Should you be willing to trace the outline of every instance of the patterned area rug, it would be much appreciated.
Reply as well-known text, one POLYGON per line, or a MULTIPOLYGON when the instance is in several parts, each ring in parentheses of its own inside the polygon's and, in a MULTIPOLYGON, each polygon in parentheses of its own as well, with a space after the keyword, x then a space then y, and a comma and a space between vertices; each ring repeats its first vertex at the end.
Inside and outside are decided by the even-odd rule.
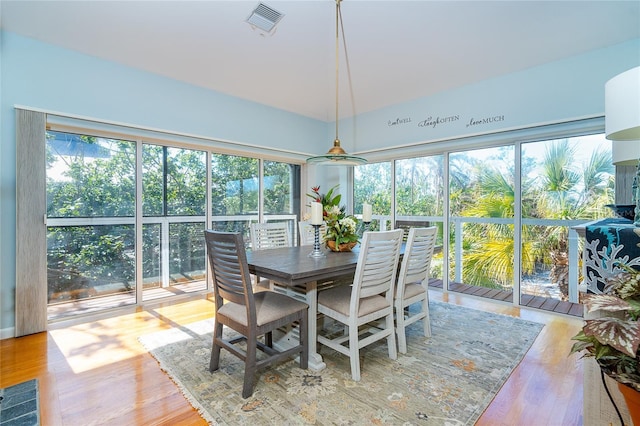
POLYGON ((229 425, 340 425, 379 424, 470 425, 476 421, 533 343, 543 325, 507 316, 494 314, 443 303, 430 301, 432 337, 424 338, 420 323, 413 324, 408 331, 408 352, 394 360, 389 359, 385 339, 361 350, 361 382, 351 381, 349 358, 323 346, 321 351, 328 368, 320 372, 301 370, 294 360, 259 371, 253 396, 245 400, 241 396, 244 363, 223 349, 219 369, 215 374, 208 371, 213 319, 140 337, 141 342, 177 384, 194 407, 212 424, 229 425))

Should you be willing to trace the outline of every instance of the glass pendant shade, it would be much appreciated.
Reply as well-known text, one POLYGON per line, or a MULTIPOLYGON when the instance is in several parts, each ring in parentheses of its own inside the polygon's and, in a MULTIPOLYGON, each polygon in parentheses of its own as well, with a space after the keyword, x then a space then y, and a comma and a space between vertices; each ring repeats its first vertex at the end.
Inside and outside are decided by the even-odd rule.
POLYGON ((341 146, 339 139, 336 139, 333 146, 326 154, 318 156, 311 157, 306 160, 308 164, 317 164, 341 166, 350 165, 361 165, 367 163, 366 159, 360 157, 348 155, 341 146))

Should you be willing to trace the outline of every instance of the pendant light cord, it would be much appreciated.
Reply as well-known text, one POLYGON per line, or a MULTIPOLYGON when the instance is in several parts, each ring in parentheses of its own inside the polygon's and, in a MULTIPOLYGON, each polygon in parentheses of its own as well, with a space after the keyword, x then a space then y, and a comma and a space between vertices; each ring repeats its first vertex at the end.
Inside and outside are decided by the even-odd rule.
POLYGON ((339 107, 339 82, 339 38, 341 33, 346 69, 346 75, 348 82, 349 98, 351 102, 352 112, 352 116, 356 117, 355 104, 355 97, 353 91, 353 85, 348 50, 345 33, 343 20, 341 10, 341 0, 336 0, 336 81, 336 139, 339 140, 338 135, 339 107))
POLYGON ((341 0, 335 0, 336 4, 336 23, 335 46, 335 137, 332 148, 324 155, 314 156, 307 159, 307 163, 314 164, 348 165, 351 166, 366 164, 367 160, 364 158, 347 154, 341 146, 339 138, 339 75, 340 34, 342 34, 342 41, 344 49, 345 61, 349 90, 352 106, 354 124, 355 122, 355 106, 351 73, 344 28, 341 11, 341 0))
POLYGON ((341 19, 341 12, 340 5, 342 0, 336 0, 336 29, 335 60, 335 72, 336 78, 335 93, 335 97, 336 101, 335 106, 336 123, 335 124, 336 131, 335 140, 339 141, 338 134, 338 128, 339 106, 339 30, 341 19))

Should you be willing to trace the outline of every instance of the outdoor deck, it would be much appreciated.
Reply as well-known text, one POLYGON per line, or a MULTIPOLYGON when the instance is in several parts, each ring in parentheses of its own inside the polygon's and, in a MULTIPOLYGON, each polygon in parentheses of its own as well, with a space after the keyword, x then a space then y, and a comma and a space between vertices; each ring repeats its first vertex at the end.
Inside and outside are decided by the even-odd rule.
MULTIPOLYGON (((521 300, 522 305, 528 307, 558 313, 582 318, 583 314, 583 307, 581 304, 564 301, 546 297, 523 294, 521 300)), ((475 286, 454 282, 449 284, 449 291, 495 300, 508 302, 512 302, 513 298, 513 291, 508 291, 475 286)), ((441 279, 432 278, 429 282, 430 287, 442 289, 444 284, 441 279)))

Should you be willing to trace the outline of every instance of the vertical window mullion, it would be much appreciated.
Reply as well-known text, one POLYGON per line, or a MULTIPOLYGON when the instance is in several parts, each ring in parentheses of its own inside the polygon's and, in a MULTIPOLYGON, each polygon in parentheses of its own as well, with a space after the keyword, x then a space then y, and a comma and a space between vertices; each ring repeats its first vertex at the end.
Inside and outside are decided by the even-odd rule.
POLYGON ((161 219, 161 265, 162 287, 163 288, 169 287, 170 283, 170 267, 169 263, 170 259, 169 238, 169 222, 168 218, 165 214, 161 219))
POLYGON ((443 167, 442 171, 443 175, 443 251, 443 270, 442 274, 443 280, 443 284, 442 288, 444 293, 448 293, 450 278, 450 264, 449 260, 450 246, 450 197, 449 157, 449 152, 443 152, 443 167))
MULTIPOLYGON (((213 185, 212 172, 212 164, 213 156, 211 151, 206 151, 206 195, 205 200, 206 204, 205 217, 205 229, 213 229, 212 220, 213 220, 212 197, 212 189, 213 185)), ((210 275, 210 269, 208 266, 207 252, 205 247, 205 273, 206 289, 212 289, 212 278, 210 275)))
POLYGON ((135 184, 136 188, 135 211, 135 279, 136 286, 135 295, 136 304, 142 303, 143 279, 144 272, 143 261, 143 183, 143 140, 136 140, 136 163, 135 184))
POLYGON ((167 192, 168 182, 168 150, 167 146, 163 146, 163 211, 162 213, 165 217, 168 213, 168 196, 167 192))
POLYGON ((521 188, 522 178, 521 174, 522 166, 522 150, 521 143, 516 143, 514 147, 514 159, 515 163, 514 176, 514 261, 513 269, 514 271, 513 278, 513 304, 518 307, 521 303, 521 292, 520 292, 522 276, 522 186, 521 188))
POLYGON ((392 160, 390 163, 391 190, 391 200, 390 204, 391 206, 390 217, 391 229, 395 229, 396 220, 397 212, 397 207, 396 193, 397 183, 395 178, 396 174, 396 160, 392 160))
POLYGON ((259 158, 258 165, 259 163, 258 172, 258 222, 263 222, 264 218, 264 160, 260 159, 259 158))

